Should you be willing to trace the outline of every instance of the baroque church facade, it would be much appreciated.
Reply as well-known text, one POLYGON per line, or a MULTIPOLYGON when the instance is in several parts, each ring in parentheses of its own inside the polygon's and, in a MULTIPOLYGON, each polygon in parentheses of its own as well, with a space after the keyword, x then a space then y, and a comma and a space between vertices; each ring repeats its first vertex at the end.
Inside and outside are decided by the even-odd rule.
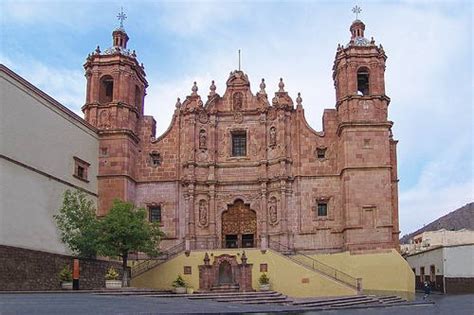
POLYGON ((392 138, 392 122, 388 120, 389 97, 385 93, 384 78, 386 55, 382 46, 364 37, 365 24, 356 19, 350 27, 351 37, 348 45, 338 46, 333 67, 333 77, 336 96, 335 108, 325 110, 323 116, 323 131, 315 131, 306 122, 301 94, 294 99, 287 93, 282 79, 273 94, 262 79, 254 93, 249 78, 242 70, 231 71, 223 96, 216 93, 216 83, 212 82, 208 91, 202 93, 195 82, 187 98, 178 101, 169 127, 161 136, 155 133, 156 121, 150 116, 144 115, 146 89, 148 85, 143 65, 137 60, 135 52, 127 48, 129 38, 122 26, 113 31, 113 46, 102 52, 99 47, 88 56, 84 65, 87 82, 86 102, 82 109, 87 122, 97 128, 99 137, 98 214, 105 216, 115 197, 148 208, 150 221, 158 221, 166 235, 161 247, 168 248, 184 243, 187 250, 230 248, 274 248, 329 253, 335 252, 398 249, 398 188, 396 150, 397 141, 392 138))

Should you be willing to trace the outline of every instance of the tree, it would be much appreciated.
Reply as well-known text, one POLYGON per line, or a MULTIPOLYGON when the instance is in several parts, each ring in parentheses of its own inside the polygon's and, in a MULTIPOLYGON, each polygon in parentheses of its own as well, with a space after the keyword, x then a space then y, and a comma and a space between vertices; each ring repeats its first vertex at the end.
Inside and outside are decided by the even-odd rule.
POLYGON ((163 235, 157 223, 149 223, 146 219, 146 210, 142 208, 135 208, 133 204, 115 199, 113 205, 109 212, 100 222, 99 253, 105 256, 114 257, 118 256, 122 258, 123 272, 123 278, 122 280, 123 286, 128 286, 128 278, 127 265, 129 252, 134 251, 138 251, 143 252, 152 257, 158 255, 158 245, 160 240, 163 235))
POLYGON ((73 192, 66 190, 63 199, 63 203, 57 214, 53 216, 60 232, 60 239, 71 251, 75 255, 86 258, 94 258, 97 252, 99 229, 99 223, 96 217, 95 208, 92 200, 86 198, 85 193, 77 190, 73 192))

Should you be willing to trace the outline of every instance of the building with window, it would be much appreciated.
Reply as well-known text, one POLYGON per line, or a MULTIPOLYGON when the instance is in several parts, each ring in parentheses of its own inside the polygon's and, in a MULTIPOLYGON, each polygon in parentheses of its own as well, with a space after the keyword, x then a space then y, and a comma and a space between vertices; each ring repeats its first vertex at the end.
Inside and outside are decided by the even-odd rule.
MULTIPOLYGON (((408 297, 414 293, 414 277, 407 263, 399 254, 398 187, 396 152, 397 141, 392 136, 392 122, 388 120, 389 97, 385 93, 384 77, 386 56, 382 46, 364 38, 365 24, 356 19, 350 27, 351 37, 346 45, 338 45, 332 73, 336 95, 335 107, 324 111, 322 131, 314 131, 305 120, 302 95, 291 97, 286 90, 283 78, 275 88, 267 87, 264 78, 253 88, 250 79, 241 69, 230 72, 223 95, 216 93, 216 84, 213 80, 202 97, 195 81, 189 96, 177 100, 169 128, 161 135, 156 135, 154 118, 143 114, 148 83, 143 65, 138 61, 135 52, 127 48, 129 37, 122 26, 113 31, 112 47, 102 51, 99 47, 87 57, 84 67, 87 81, 83 120, 73 117, 70 123, 90 134, 90 144, 83 146, 69 138, 63 150, 73 150, 69 165, 60 171, 63 176, 71 176, 74 185, 84 188, 97 184, 98 216, 106 215, 114 199, 118 198, 148 209, 150 222, 158 222, 166 235, 160 246, 166 259, 137 264, 132 270, 132 285, 168 289, 177 274, 183 274, 189 284, 204 291, 222 287, 245 291, 256 288, 261 271, 269 275, 273 289, 292 296, 329 296, 368 293, 395 294, 408 297)), ((38 165, 49 165, 47 160, 38 165)))
POLYGON ((216 83, 212 82, 206 97, 201 97, 196 81, 184 101, 178 100, 170 126, 164 134, 156 136, 154 118, 144 115, 144 96, 148 85, 144 69, 127 46, 129 37, 122 27, 113 32, 113 46, 103 52, 98 49, 88 56, 85 66, 87 81, 86 103, 83 108, 85 120, 98 129, 101 154, 99 158, 99 215, 106 215, 114 198, 120 198, 148 208, 150 220, 158 217, 167 236, 163 243, 167 247, 185 241, 187 249, 200 249, 286 246, 292 249, 324 253, 331 252, 398 248, 398 225, 396 143, 391 134, 392 122, 388 120, 388 106, 390 99, 385 95, 384 76, 386 55, 382 47, 364 38, 365 25, 358 19, 351 26, 351 38, 347 45, 338 47, 333 70, 333 77, 336 90, 336 107, 324 111, 322 131, 315 131, 306 123, 301 95, 292 100, 281 78, 275 93, 270 93, 263 78, 254 94, 249 77, 241 69, 230 72, 223 95, 216 94, 216 83))
MULTIPOLYGON (((88 57, 84 66, 87 80, 86 102, 83 108, 85 120, 98 129, 100 152, 108 152, 99 156, 99 215, 106 215, 115 197, 148 208, 150 221, 158 221, 166 235, 161 245, 164 252, 186 250, 188 260, 194 257, 192 253, 201 253, 198 260, 188 261, 183 270, 195 270, 190 281, 203 290, 211 283, 218 284, 214 276, 218 271, 209 271, 200 265, 209 252, 222 249, 244 250, 250 255, 252 249, 319 255, 329 264, 362 278, 364 290, 413 291, 413 276, 407 264, 397 252, 399 235, 396 142, 392 135, 392 122, 388 120, 389 97, 385 93, 384 77, 386 56, 382 46, 364 38, 365 24, 356 19, 350 27, 351 36, 347 45, 338 45, 333 71, 336 99, 335 108, 324 110, 322 131, 316 131, 309 126, 304 116, 303 99, 299 93, 294 99, 286 92, 283 78, 271 93, 263 78, 253 90, 250 79, 241 69, 230 72, 223 95, 216 93, 216 82, 212 81, 208 90, 201 95, 195 81, 189 95, 182 99, 178 98, 170 125, 163 135, 156 135, 154 117, 144 115, 144 98, 148 84, 143 66, 128 47, 129 36, 121 26, 113 32, 113 47, 102 51, 98 48, 88 57), (360 267, 353 270, 342 262, 351 260, 341 253, 382 253, 375 260, 384 259, 384 268, 400 271, 384 288, 375 279, 376 269, 360 263, 363 256, 351 256, 360 267)), ((152 276, 153 272, 172 275, 181 269, 163 270, 161 265, 141 276, 135 273, 135 285, 166 287, 167 278, 152 276)), ((239 265, 235 261, 222 258, 223 264, 239 265)), ((213 256, 219 270, 220 258, 213 256)))
POLYGON ((426 250, 409 254, 406 258, 416 276, 416 288, 422 289, 425 281, 429 282, 433 290, 439 291, 445 293, 474 293, 474 243, 469 244, 445 245, 433 246, 426 250))
POLYGON ((1 93, 0 112, 0 205, 0 245, 64 254, 66 249, 59 239, 53 216, 61 206, 65 189, 78 189, 86 193, 88 197, 97 202, 98 190, 97 180, 99 139, 96 129, 71 111, 6 67, 0 64, 0 89, 1 93))

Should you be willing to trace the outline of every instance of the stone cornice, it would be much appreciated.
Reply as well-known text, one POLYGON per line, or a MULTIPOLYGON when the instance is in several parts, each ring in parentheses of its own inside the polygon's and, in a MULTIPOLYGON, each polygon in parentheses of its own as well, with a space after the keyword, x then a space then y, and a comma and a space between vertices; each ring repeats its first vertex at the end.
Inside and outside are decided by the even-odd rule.
POLYGON ((362 127, 377 128, 381 128, 381 127, 389 129, 393 126, 393 122, 389 121, 381 122, 358 121, 357 121, 354 121, 350 122, 345 122, 339 123, 339 124, 336 131, 337 136, 340 136, 343 129, 350 128, 358 128, 362 127))
POLYGON ((376 99, 383 100, 387 102, 387 107, 390 103, 391 99, 386 95, 376 95, 364 96, 353 94, 355 95, 348 95, 343 97, 336 102, 336 109, 338 109, 341 104, 342 103, 347 101, 356 100, 369 100, 376 99))
POLYGON ((100 130, 98 131, 99 137, 118 135, 126 135, 132 139, 137 145, 140 141, 139 137, 132 131, 127 129, 121 129, 117 128, 115 129, 110 129, 100 130))

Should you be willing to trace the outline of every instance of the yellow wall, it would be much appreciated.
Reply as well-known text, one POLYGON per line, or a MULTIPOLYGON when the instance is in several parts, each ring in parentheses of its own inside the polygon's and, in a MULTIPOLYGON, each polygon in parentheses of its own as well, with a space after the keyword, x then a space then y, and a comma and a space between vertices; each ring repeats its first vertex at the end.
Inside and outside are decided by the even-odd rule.
MULTIPOLYGON (((414 276, 406 261, 395 251, 383 253, 365 254, 352 255, 347 252, 343 253, 312 256, 318 260, 353 276, 362 278, 364 293, 373 294, 393 294, 411 299, 414 295, 414 276)), ((279 253, 269 250, 264 253, 257 249, 245 250, 249 265, 253 263, 252 274, 252 285, 254 289, 259 289, 258 279, 261 274, 259 265, 265 262, 268 266, 268 275, 270 279, 271 289, 293 297, 337 296, 357 294, 355 290, 306 268, 292 261, 279 253)), ((206 251, 192 251, 189 256, 182 254, 158 266, 151 270, 132 279, 132 286, 168 290, 172 288, 171 284, 176 278, 180 273, 187 283, 195 289, 199 289, 199 271, 197 266, 203 264, 204 255, 206 251), (192 266, 192 275, 183 275, 183 266, 192 266)), ((223 254, 238 255, 237 259, 239 263, 242 250, 209 250, 211 265, 214 257, 223 254)))
POLYGON ((324 263, 341 270, 356 278, 362 278, 362 285, 365 294, 382 294, 389 295, 394 294, 410 300, 414 299, 415 281, 414 275, 410 267, 403 257, 395 250, 380 253, 352 254, 348 252, 332 254, 318 255, 311 255, 311 256, 324 263))
MULTIPOLYGON (((254 249, 245 250, 248 259, 247 264, 253 264, 252 273, 252 286, 255 290, 259 288, 258 279, 261 275, 260 268, 260 263, 265 263, 269 266, 267 274, 270 279, 271 289, 293 297, 330 296, 353 295, 356 291, 317 273, 297 264, 285 257, 268 249, 264 255, 260 250, 254 249), (308 283, 302 283, 302 279, 308 279, 308 283)), ((172 289, 171 283, 176 279, 178 274, 181 274, 187 283, 196 289, 199 289, 199 276, 198 265, 202 265, 204 257, 205 251, 192 251, 188 257, 182 254, 133 279, 131 285, 137 287, 142 287, 162 289, 172 289), (183 275, 183 266, 192 266, 192 275, 183 275)), ((213 250, 207 252, 211 255, 218 256, 225 253, 232 255, 241 255, 242 251, 232 250, 213 250)), ((241 263, 240 256, 237 256, 237 261, 241 263)), ((211 256, 211 265, 213 261, 213 256, 211 256)))

